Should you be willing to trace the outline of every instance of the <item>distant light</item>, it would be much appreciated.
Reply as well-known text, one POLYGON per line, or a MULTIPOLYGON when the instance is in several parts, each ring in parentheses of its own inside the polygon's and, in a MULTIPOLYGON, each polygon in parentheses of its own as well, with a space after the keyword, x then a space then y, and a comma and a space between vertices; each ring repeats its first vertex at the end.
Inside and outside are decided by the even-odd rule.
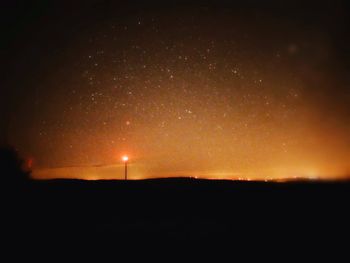
POLYGON ((125 163, 126 162, 129 160, 128 156, 123 156, 122 159, 125 163))
POLYGON ((32 168, 33 164, 33 158, 29 158, 27 161, 27 166, 30 170, 32 168))

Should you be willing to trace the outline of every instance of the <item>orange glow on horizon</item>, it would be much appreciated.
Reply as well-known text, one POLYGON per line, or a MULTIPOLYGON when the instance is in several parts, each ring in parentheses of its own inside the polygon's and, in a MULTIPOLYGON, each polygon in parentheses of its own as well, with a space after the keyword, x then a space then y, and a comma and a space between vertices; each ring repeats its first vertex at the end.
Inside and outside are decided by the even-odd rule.
MULTIPOLYGON (((30 66, 34 57, 30 51, 38 45, 35 38, 19 48, 21 38, 26 39, 26 34, 13 40, 13 52, 9 52, 9 60, 18 58, 19 67, 9 67, 11 74, 6 77, 4 104, 0 122, 5 125, 5 133, 0 132, 0 139, 13 145, 21 156, 34 158, 32 162, 24 159, 23 168, 33 171, 33 178, 123 179, 128 172, 131 179, 182 177, 235 180, 296 180, 300 178, 314 180, 350 178, 350 163, 349 78, 344 56, 339 55, 343 50, 337 43, 344 43, 344 34, 338 34, 337 28, 345 28, 344 19, 336 19, 333 25, 328 28, 328 16, 319 20, 310 27, 301 27, 294 23, 295 16, 281 18, 279 11, 273 14, 257 8, 261 14, 257 17, 254 10, 242 8, 237 14, 235 6, 208 8, 202 12, 192 5, 184 5, 177 14, 171 7, 142 10, 142 21, 136 22, 135 14, 121 11, 121 16, 110 13, 108 18, 102 20, 85 12, 81 13, 86 31, 78 33, 72 38, 66 33, 59 51, 49 56, 39 50, 37 54, 46 66, 45 70, 30 66), (10 53, 19 53, 12 58, 10 53)), ((49 32, 44 23, 36 23, 41 27, 38 32, 49 32)), ((62 33, 67 25, 56 21, 62 33)), ((303 11, 299 14, 308 21, 308 13, 303 11)), ((338 14, 339 5, 334 5, 334 14, 338 14)), ((74 20, 72 26, 80 27, 78 20, 74 20)), ((43 34, 42 43, 50 34, 43 34)))

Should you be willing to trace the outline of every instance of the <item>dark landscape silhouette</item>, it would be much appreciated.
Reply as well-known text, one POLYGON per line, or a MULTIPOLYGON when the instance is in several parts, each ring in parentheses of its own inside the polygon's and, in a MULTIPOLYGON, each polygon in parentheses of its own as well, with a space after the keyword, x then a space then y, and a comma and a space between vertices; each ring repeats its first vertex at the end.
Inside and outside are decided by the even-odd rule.
MULTIPOLYGON (((94 250, 103 248, 109 251, 122 251, 127 248, 145 247, 152 248, 179 246, 179 251, 189 247, 208 247, 221 242, 227 246, 254 247, 268 246, 266 242, 275 248, 297 241, 300 247, 316 243, 323 246, 331 242, 333 238, 348 237, 349 224, 348 205, 350 186, 348 182, 297 181, 285 183, 218 180, 205 180, 189 178, 167 178, 147 180, 124 181, 42 180, 43 181, 28 180, 24 171, 25 180, 7 180, 8 184, 2 184, 5 204, 3 215, 6 221, 2 225, 7 242, 16 246, 33 248, 66 250, 81 248, 94 250)), ((11 166, 15 163, 19 165, 21 161, 15 161, 13 151, 6 148, 5 152, 12 158, 2 158, 2 167, 13 167, 5 171, 4 177, 19 176, 20 167, 11 166)))

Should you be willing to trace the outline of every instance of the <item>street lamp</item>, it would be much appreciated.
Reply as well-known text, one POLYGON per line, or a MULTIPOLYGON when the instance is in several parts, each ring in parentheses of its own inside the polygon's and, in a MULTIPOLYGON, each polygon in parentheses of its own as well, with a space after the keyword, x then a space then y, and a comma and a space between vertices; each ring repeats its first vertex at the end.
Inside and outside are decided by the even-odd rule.
POLYGON ((126 156, 126 155, 122 157, 122 159, 125 165, 125 170, 124 179, 127 180, 127 164, 129 159, 128 156, 126 156))

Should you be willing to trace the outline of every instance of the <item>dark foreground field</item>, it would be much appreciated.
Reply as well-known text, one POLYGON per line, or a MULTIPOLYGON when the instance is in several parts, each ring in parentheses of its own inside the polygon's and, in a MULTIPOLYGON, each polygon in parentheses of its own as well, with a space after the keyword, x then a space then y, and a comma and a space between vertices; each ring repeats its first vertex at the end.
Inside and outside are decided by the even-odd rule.
POLYGON ((2 216, 4 220, 1 227, 6 246, 20 251, 24 248, 36 251, 51 250, 58 254, 71 250, 79 250, 86 255, 93 251, 103 251, 117 255, 126 249, 135 249, 146 248, 153 251, 175 247, 177 252, 199 248, 205 251, 215 246, 227 247, 231 250, 237 248, 263 248, 272 251, 284 249, 292 253, 316 244, 321 250, 337 243, 348 246, 350 219, 349 212, 350 183, 295 182, 285 183, 245 182, 201 180, 179 178, 135 181, 71 181, 63 180, 23 182, 14 186, 2 186, 4 206, 2 216))

